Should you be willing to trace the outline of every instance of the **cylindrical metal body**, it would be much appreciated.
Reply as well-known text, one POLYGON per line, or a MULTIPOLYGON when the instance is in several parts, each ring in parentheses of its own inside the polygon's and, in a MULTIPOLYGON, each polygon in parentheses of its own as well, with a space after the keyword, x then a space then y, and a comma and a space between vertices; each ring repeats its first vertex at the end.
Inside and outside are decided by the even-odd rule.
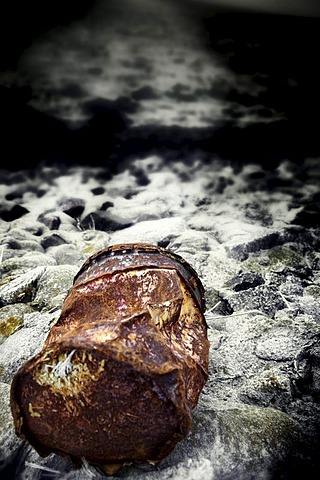
POLYGON ((52 452, 68 455, 72 458, 84 458, 94 464, 107 465, 146 462, 157 463, 170 453, 178 441, 184 438, 191 428, 191 414, 208 376, 208 350, 207 329, 204 317, 204 291, 196 272, 180 256, 160 247, 144 244, 128 244, 108 247, 88 259, 81 268, 64 302, 60 318, 51 330, 41 352, 23 365, 16 374, 12 383, 11 404, 17 434, 28 441, 40 454, 46 455, 52 452))

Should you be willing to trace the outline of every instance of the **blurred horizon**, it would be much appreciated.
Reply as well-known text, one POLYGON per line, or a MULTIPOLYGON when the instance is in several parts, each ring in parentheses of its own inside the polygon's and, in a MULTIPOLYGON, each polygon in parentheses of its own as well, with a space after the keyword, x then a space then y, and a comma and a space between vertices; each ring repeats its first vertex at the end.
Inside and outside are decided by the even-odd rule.
POLYGON ((184 157, 187 163, 196 157, 208 162, 214 156, 237 163, 255 161, 271 167, 286 157, 300 163, 305 157, 318 157, 320 153, 317 129, 319 108, 318 35, 320 17, 306 15, 318 6, 318 2, 273 2, 249 0, 237 3, 230 0, 220 1, 119 0, 115 1, 70 0, 66 9, 62 0, 48 1, 45 8, 40 0, 34 1, 15 9, 20 2, 14 2, 4 8, 8 15, 1 17, 0 46, 4 54, 0 56, 0 99, 3 143, 7 159, 5 163, 8 168, 18 168, 22 165, 35 165, 42 160, 113 165, 132 157, 160 154, 171 160, 184 157), (298 15, 298 7, 303 9, 303 15, 298 15), (268 13, 261 12, 268 7, 268 13))
POLYGON ((209 7, 218 11, 225 10, 242 11, 280 15, 289 15, 311 17, 320 17, 320 4, 318 0, 186 0, 187 3, 192 3, 209 7))

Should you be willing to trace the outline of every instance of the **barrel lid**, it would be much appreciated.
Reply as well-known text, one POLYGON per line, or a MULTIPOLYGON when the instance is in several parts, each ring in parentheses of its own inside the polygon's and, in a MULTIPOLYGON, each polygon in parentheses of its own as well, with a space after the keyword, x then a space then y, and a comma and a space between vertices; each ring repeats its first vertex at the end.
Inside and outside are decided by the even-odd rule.
POLYGON ((205 301, 204 288, 194 268, 182 257, 176 253, 168 249, 155 245, 144 243, 129 243, 112 245, 101 250, 89 257, 84 263, 75 277, 74 282, 75 286, 91 280, 95 277, 121 270, 146 267, 161 268, 174 268, 180 273, 203 312, 205 309, 205 301))

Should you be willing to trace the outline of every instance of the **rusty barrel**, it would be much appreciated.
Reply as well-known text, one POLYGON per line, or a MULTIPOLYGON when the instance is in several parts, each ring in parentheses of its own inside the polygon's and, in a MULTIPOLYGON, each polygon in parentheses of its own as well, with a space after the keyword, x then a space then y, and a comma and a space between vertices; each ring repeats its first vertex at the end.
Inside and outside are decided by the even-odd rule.
POLYGON ((192 410, 207 379, 209 346, 204 315, 204 289, 195 271, 181 256, 157 246, 140 243, 110 246, 89 258, 82 266, 64 302, 59 319, 52 328, 40 353, 26 362, 15 374, 11 389, 11 405, 17 435, 28 441, 43 457, 53 452, 75 459, 84 458, 91 463, 104 466, 107 473, 114 467, 129 463, 159 463, 191 429, 192 410))

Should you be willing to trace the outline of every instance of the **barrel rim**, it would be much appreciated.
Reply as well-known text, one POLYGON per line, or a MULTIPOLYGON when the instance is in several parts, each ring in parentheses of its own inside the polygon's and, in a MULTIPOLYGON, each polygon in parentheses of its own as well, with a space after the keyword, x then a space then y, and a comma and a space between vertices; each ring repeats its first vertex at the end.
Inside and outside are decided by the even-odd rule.
POLYGON ((202 283, 196 271, 183 257, 169 249, 164 248, 157 245, 140 242, 138 243, 127 243, 111 245, 100 250, 89 257, 83 264, 74 278, 74 284, 79 278, 88 268, 99 260, 99 257, 117 254, 147 253, 151 253, 161 254, 181 264, 188 272, 195 283, 191 284, 193 289, 198 289, 200 298, 200 306, 204 312, 205 310, 205 291, 202 283))

